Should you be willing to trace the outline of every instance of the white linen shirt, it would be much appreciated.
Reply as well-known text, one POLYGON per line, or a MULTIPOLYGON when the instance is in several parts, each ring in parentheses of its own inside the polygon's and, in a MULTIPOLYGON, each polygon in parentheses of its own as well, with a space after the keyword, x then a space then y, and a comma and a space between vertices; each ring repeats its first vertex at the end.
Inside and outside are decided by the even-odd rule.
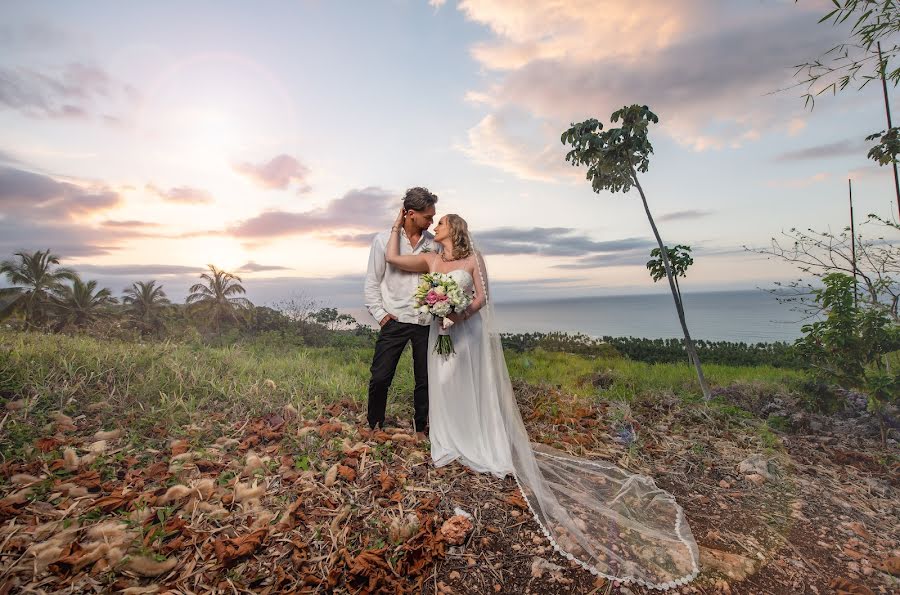
MULTIPOLYGON (((364 294, 366 308, 378 323, 389 314, 395 316, 399 322, 426 325, 430 323, 431 316, 419 314, 413 306, 413 296, 420 281, 420 274, 404 271, 386 262, 386 247, 391 231, 379 233, 374 237, 370 251, 364 294)), ((438 252, 438 246, 434 241, 434 236, 426 230, 415 247, 411 246, 405 231, 401 227, 400 236, 400 255, 419 254, 426 252, 438 252)))

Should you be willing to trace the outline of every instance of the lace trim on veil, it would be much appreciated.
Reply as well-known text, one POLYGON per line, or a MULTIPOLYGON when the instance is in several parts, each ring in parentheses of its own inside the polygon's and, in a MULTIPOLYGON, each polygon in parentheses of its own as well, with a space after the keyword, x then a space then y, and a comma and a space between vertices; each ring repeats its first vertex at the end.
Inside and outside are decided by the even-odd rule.
MULTIPOLYGON (((531 513, 544 535, 558 553, 569 560, 577 563, 583 568, 596 576, 600 576, 609 580, 622 582, 628 584, 637 584, 652 589, 665 591, 676 587, 685 585, 693 580, 699 573, 699 568, 695 559, 693 563, 693 572, 670 582, 660 584, 650 583, 635 577, 627 577, 610 575, 602 572, 589 563, 578 558, 560 546, 549 530, 541 520, 526 492, 521 484, 517 473, 513 473, 517 486, 531 513)), ((678 505, 675 526, 675 531, 684 545, 690 549, 692 543, 684 537, 682 530, 684 517, 682 508, 678 505)), ((584 462, 590 464, 596 464, 592 461, 585 458, 584 462)), ((542 452, 546 456, 554 456, 542 452)))

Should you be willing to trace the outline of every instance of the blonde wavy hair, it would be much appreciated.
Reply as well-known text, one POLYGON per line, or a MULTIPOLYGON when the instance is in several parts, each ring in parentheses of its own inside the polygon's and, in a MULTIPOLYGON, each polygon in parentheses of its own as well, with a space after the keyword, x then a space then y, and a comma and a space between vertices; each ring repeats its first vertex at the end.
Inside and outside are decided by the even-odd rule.
POLYGON ((470 242, 467 223, 461 216, 454 214, 448 214, 446 217, 447 224, 450 230, 450 237, 453 243, 454 248, 452 257, 455 259, 462 259, 467 258, 474 252, 470 242))

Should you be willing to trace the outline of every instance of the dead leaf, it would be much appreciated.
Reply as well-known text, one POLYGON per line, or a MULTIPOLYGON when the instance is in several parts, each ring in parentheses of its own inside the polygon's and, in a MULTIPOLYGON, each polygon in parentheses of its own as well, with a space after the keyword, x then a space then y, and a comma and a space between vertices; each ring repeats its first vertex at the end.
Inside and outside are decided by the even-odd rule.
POLYGON ((221 564, 226 567, 230 566, 240 558, 252 554, 259 546, 268 533, 268 528, 263 528, 241 536, 229 539, 221 538, 217 538, 214 545, 215 553, 221 564))
POLYGON ((338 465, 337 472, 345 481, 351 482, 356 479, 356 472, 353 468, 343 465, 338 465))
POLYGON ((521 493, 517 491, 507 495, 504 499, 504 503, 505 502, 523 510, 528 509, 528 505, 521 493))
POLYGON ((190 447, 188 441, 184 440, 175 440, 170 444, 171 450, 171 455, 175 456, 186 453, 190 447))
POLYGON ((46 438, 41 438, 35 441, 35 446, 42 452, 49 452, 55 449, 60 443, 57 439, 50 437, 49 438, 45 437, 46 438))
POLYGON ((900 577, 900 556, 893 556, 885 559, 878 563, 876 567, 880 570, 889 574, 900 577))
POLYGON ((142 556, 130 557, 125 567, 133 573, 143 577, 156 577, 171 571, 178 563, 178 558, 174 557, 162 561, 158 561, 142 556))
POLYGON ((381 488, 382 492, 387 493, 395 487, 396 483, 395 477, 385 469, 380 472, 377 478, 380 483, 381 488))
POLYGON ((99 498, 94 503, 94 507, 101 509, 104 513, 109 513, 123 507, 140 494, 133 492, 124 495, 121 489, 120 489, 112 492, 110 495, 99 498))
POLYGON ((835 591, 836 595, 876 595, 872 590, 865 586, 845 578, 840 577, 832 580, 829 586, 835 591))
POLYGON ((328 470, 325 475, 324 484, 327 487, 331 487, 335 483, 337 476, 339 464, 333 464, 328 470))

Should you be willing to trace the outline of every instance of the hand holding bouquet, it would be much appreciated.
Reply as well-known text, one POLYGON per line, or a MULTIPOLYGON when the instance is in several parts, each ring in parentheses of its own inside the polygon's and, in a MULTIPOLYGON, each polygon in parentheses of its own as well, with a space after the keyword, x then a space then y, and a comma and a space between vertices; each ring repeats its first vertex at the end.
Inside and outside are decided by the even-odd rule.
POLYGON ((445 356, 455 352, 449 332, 449 328, 454 322, 447 317, 452 313, 461 313, 471 302, 471 297, 466 295, 454 278, 447 274, 434 272, 422 275, 422 280, 413 297, 415 306, 420 313, 429 314, 442 319, 440 327, 438 340, 434 351, 445 356))

